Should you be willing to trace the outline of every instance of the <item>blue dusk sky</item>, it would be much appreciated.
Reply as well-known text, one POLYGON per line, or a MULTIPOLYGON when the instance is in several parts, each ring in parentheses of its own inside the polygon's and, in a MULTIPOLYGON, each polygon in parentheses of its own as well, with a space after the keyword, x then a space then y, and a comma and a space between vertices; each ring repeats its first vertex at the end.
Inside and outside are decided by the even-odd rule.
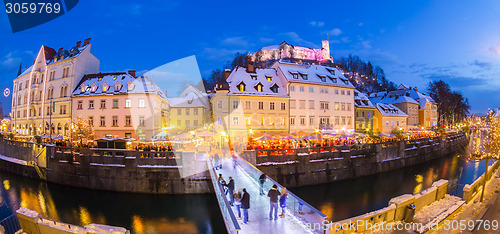
MULTIPOLYGON (((56 49, 73 47, 76 41, 92 38, 92 53, 101 60, 100 72, 125 71, 132 68, 142 73, 173 61, 195 55, 197 59, 187 58, 198 64, 201 75, 206 77, 213 68, 220 68, 238 52, 255 52, 261 47, 286 41, 292 44, 319 48, 329 33, 331 53, 335 59, 352 54, 383 68, 388 78, 397 84, 402 83, 425 90, 428 82, 440 79, 450 84, 452 89, 462 92, 470 101, 473 113, 485 113, 489 107, 500 108, 500 78, 500 1, 491 0, 467 1, 446 0, 432 1, 249 1, 170 1, 162 0, 140 1, 101 1, 81 0, 76 7, 59 18, 34 28, 12 34, 5 8, 0 6, 0 89, 11 88, 21 60, 24 67, 29 66, 42 44, 56 49)), ((10 98, 0 97, 4 112, 10 111, 10 98)))

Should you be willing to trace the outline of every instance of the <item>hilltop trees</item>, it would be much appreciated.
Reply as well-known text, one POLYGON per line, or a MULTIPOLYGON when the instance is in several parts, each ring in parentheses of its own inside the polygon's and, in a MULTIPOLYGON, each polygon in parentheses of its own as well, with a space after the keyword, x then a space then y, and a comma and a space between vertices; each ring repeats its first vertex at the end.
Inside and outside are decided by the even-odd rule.
POLYGON ((384 70, 378 66, 373 66, 370 61, 366 62, 362 60, 357 56, 350 55, 347 57, 343 57, 335 61, 335 65, 344 71, 346 76, 356 88, 362 92, 369 92, 390 91, 396 89, 396 85, 392 82, 387 79, 384 70))
POLYGON ((245 58, 247 54, 248 53, 241 53, 237 52, 232 60, 233 61, 227 61, 225 66, 224 64, 223 69, 216 69, 212 70, 212 71, 208 77, 203 79, 205 86, 206 90, 212 90, 215 86, 215 84, 219 83, 224 77, 223 72, 226 68, 231 70, 237 66, 246 66, 246 62, 245 58))
POLYGON ((460 122, 469 114, 470 107, 468 99, 463 97, 463 96, 460 92, 456 92, 451 90, 449 85, 441 80, 429 82, 427 89, 431 98, 432 98, 436 101, 438 109, 438 122, 441 124, 452 124, 460 122))

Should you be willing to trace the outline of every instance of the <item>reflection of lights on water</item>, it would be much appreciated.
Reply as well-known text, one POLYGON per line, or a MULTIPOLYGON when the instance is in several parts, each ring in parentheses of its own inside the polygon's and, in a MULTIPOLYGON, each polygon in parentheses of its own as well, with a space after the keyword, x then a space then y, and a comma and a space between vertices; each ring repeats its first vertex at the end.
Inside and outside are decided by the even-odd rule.
POLYGON ((416 185, 413 191, 413 194, 417 194, 417 193, 421 192, 423 185, 424 184, 420 183, 416 185))
POLYGON ((418 183, 422 183, 423 181, 423 176, 421 175, 415 175, 415 181, 418 183))
POLYGON ((132 218, 132 228, 134 231, 134 233, 144 233, 144 227, 143 223, 142 218, 136 215, 135 214, 132 218))
POLYGON ((3 182, 5 190, 9 190, 10 188, 10 184, 9 180, 4 180, 3 182))
POLYGON ((334 213, 334 209, 332 204, 330 203, 326 203, 322 205, 319 210, 329 218, 332 218, 334 213))
POLYGON ((92 222, 91 220, 91 216, 89 212, 85 207, 81 206, 79 208, 80 224, 83 226, 90 224, 92 222))
POLYGON ((47 212, 45 199, 41 191, 39 192, 37 197, 38 197, 39 204, 43 215, 46 216, 48 215, 47 212))

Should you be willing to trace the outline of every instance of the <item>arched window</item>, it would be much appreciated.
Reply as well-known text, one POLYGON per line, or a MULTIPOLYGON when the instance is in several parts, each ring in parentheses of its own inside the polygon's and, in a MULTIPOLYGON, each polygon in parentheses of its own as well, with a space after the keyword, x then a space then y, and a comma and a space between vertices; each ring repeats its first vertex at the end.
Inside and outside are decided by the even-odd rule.
POLYGON ((65 87, 61 86, 60 95, 60 97, 63 97, 64 93, 64 88, 65 87))
POLYGON ((67 97, 68 93, 67 95, 67 88, 68 90, 67 84, 64 88, 64 97, 67 97))

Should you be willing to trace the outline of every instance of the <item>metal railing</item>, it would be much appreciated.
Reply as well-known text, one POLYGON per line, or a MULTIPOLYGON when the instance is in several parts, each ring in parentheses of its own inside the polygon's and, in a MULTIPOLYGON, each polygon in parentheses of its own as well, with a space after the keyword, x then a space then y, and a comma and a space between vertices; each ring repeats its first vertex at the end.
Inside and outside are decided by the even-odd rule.
MULTIPOLYGON (((291 192, 292 191, 287 190, 289 194, 288 195, 286 205, 287 212, 294 215, 295 218, 307 228, 314 227, 314 229, 310 229, 308 230, 314 233, 325 233, 327 228, 323 226, 327 216, 306 202, 296 195, 291 192), (319 225, 322 228, 315 228, 319 225)), ((260 186, 259 177, 264 173, 244 159, 236 155, 235 159, 237 163, 248 175, 258 186, 260 186)), ((262 189, 266 192, 270 190, 275 183, 281 193, 283 186, 268 176, 266 174, 266 182, 262 185, 262 189)))
POLYGON ((207 158, 207 165, 212 179, 211 179, 216 195, 219 205, 225 224, 228 233, 238 233, 241 229, 239 224, 232 210, 226 195, 225 196, 224 190, 222 186, 218 181, 217 174, 213 165, 212 158, 207 158))
POLYGON ((13 234, 20 230, 21 228, 16 214, 15 213, 11 215, 0 221, 0 225, 4 228, 5 234, 13 234))

